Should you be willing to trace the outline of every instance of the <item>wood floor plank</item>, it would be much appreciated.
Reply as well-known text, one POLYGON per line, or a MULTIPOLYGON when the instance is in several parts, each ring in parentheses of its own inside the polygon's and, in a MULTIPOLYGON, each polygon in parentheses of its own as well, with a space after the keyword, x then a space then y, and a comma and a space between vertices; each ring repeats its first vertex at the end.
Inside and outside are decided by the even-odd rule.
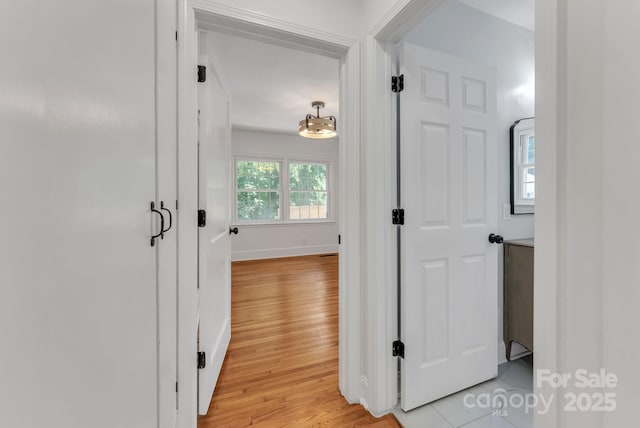
POLYGON ((329 257, 313 256, 238 262, 232 264, 232 333, 230 345, 207 416, 199 417, 198 428, 229 427, 353 427, 368 426, 379 428, 400 426, 391 415, 376 419, 360 405, 351 405, 341 396, 338 387, 338 255, 329 257))

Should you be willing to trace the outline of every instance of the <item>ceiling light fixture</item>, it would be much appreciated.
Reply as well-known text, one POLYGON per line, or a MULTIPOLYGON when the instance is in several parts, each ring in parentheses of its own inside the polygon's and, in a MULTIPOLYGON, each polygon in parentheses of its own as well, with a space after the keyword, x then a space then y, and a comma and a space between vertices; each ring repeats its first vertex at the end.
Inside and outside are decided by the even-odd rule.
POLYGON ((317 115, 308 114, 304 120, 300 121, 299 126, 299 135, 306 138, 319 139, 323 139, 332 138, 337 136, 336 125, 336 119, 334 116, 320 117, 319 110, 325 106, 325 103, 321 101, 312 101, 312 108, 317 108, 317 115))

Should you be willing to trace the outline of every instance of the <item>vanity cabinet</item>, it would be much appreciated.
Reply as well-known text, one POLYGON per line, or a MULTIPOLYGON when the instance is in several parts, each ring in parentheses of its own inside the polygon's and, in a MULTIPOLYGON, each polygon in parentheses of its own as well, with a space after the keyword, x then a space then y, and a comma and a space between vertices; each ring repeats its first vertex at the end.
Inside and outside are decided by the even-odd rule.
POLYGON ((512 342, 516 342, 533 352, 533 294, 534 272, 534 239, 529 239, 504 241, 504 322, 503 327, 506 350, 506 359, 510 361, 512 342))

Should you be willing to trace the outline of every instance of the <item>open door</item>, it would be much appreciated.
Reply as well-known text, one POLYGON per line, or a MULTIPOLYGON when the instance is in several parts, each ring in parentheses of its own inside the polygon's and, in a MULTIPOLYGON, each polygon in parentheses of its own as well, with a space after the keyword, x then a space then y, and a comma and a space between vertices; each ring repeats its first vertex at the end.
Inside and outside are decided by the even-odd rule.
POLYGON ((202 415, 206 414, 212 397, 230 340, 231 290, 230 259, 230 152, 230 94, 220 77, 213 55, 208 50, 212 43, 206 43, 211 34, 203 32, 199 34, 200 65, 206 67, 199 72, 198 95, 199 121, 199 297, 198 319, 199 339, 199 361, 205 365, 199 369, 198 378, 199 401, 198 412, 202 415))
POLYGON ((488 68, 462 59, 405 43, 401 48, 401 65, 404 76, 404 89, 400 96, 401 163, 402 205, 405 211, 405 221, 401 234, 401 334, 405 353, 401 368, 401 407, 409 410, 497 376, 497 246, 489 242, 488 235, 496 232, 497 218, 496 99, 495 72, 488 68))

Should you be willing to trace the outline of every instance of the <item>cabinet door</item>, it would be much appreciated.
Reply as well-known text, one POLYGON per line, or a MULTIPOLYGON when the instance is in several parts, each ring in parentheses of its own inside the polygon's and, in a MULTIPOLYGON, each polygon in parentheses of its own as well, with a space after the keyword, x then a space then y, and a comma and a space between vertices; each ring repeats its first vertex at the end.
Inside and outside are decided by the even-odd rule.
POLYGON ((514 341, 533 351, 533 300, 534 248, 521 245, 506 244, 505 249, 505 275, 504 280, 505 306, 505 328, 504 333, 506 341, 514 341))
POLYGON ((151 428, 157 426, 157 380, 156 247, 150 247, 150 236, 159 226, 149 207, 155 196, 155 115, 154 0, 121 1, 69 0, 62 2, 5 2, 0 18, 2 65, 0 72, 0 182, 2 230, 0 260, 0 427, 110 428, 119 427, 151 428))

